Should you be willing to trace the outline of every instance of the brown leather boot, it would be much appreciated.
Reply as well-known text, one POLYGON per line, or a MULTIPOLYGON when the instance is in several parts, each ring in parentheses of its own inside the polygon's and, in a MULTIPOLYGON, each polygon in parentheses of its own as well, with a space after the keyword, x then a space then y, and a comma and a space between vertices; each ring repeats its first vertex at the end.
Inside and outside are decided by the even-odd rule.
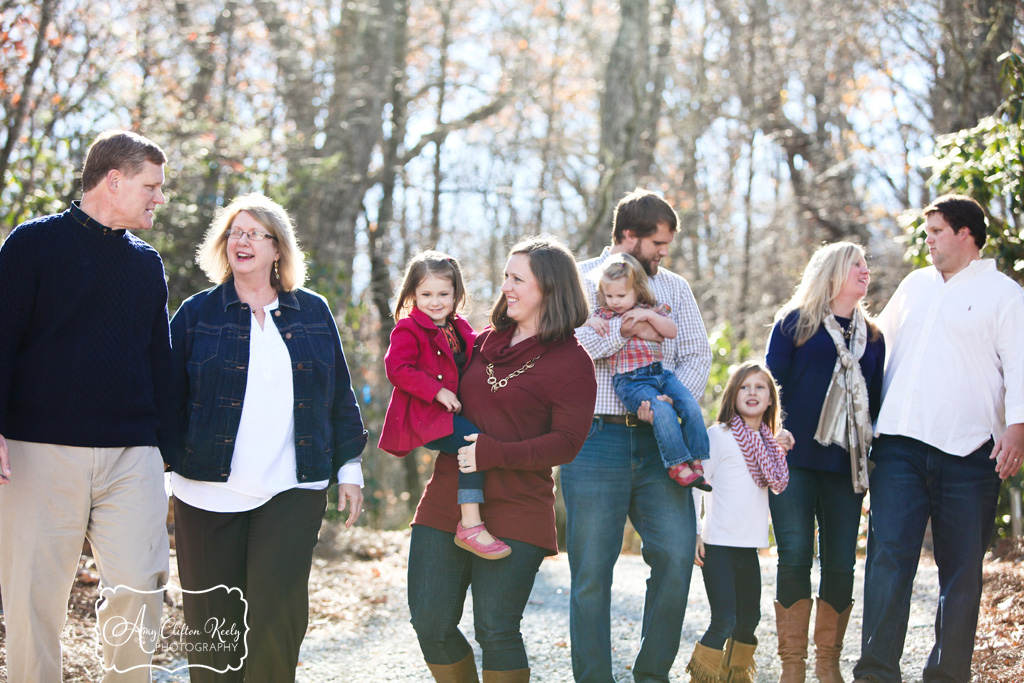
POLYGON ((814 635, 816 651, 815 673, 820 683, 844 683, 840 668, 840 660, 844 638, 852 608, 852 602, 842 613, 838 613, 830 604, 819 597, 817 601, 814 635))
POLYGON ((754 654, 757 646, 756 642, 752 644, 744 643, 732 640, 732 644, 726 677, 718 679, 727 683, 753 683, 753 677, 757 667, 754 658, 754 654))
POLYGON ((722 665, 723 651, 710 648, 698 642, 695 646, 690 660, 685 670, 690 676, 690 683, 718 683, 720 671, 722 665))
POLYGON ((806 671, 805 666, 808 644, 808 633, 812 600, 809 598, 796 601, 790 608, 785 608, 775 600, 776 623, 778 638, 778 652, 783 666, 778 683, 804 683, 806 671))
POLYGON ((508 671, 495 671, 483 670, 483 683, 529 683, 530 679, 530 668, 508 671))
POLYGON ((728 638, 725 644, 719 672, 719 680, 724 681, 727 679, 730 659, 732 655, 733 647, 734 642, 732 638, 728 638))
POLYGON ((426 663, 434 679, 438 683, 478 683, 478 679, 474 657, 471 651, 464 659, 454 664, 442 665, 426 663))

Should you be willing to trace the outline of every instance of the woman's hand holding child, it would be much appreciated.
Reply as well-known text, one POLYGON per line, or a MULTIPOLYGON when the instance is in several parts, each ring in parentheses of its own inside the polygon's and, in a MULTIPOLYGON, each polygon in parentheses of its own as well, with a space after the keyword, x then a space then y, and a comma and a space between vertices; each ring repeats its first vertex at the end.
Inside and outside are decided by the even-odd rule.
POLYGON ((471 434, 464 437, 467 441, 472 442, 458 450, 458 462, 460 471, 464 473, 471 473, 477 471, 475 457, 476 442, 480 434, 471 434))

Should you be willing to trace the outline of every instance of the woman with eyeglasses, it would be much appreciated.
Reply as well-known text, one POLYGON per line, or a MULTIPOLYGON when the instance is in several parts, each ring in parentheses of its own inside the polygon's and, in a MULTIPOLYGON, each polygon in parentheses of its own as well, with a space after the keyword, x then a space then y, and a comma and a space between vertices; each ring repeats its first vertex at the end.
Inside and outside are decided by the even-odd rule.
POLYGON ((302 287, 306 268, 288 215, 280 205, 259 194, 239 196, 218 213, 197 252, 197 262, 216 285, 185 300, 171 321, 174 415, 169 417, 161 448, 172 469, 176 548, 186 625, 184 633, 192 681, 294 681, 300 646, 308 624, 308 584, 312 555, 327 503, 327 488, 332 481, 339 481, 339 511, 348 506, 347 528, 359 517, 362 504, 360 456, 367 440, 334 317, 324 298, 302 287))

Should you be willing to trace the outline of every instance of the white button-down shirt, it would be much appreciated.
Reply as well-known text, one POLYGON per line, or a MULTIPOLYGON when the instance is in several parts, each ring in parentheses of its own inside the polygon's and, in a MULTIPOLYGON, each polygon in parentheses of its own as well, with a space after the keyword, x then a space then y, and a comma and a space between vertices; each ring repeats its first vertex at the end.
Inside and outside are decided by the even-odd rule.
MULTIPOLYGON (((671 306, 671 317, 678 327, 677 336, 662 343, 663 367, 673 372, 699 403, 704 393, 711 366, 712 355, 705 328, 693 294, 684 278, 665 269, 660 269, 657 275, 649 278, 650 285, 657 302, 671 306)), ((611 380, 613 373, 608 357, 621 350, 627 340, 620 334, 621 318, 617 317, 608 321, 609 333, 602 337, 591 327, 585 326, 576 329, 577 339, 594 360, 597 388, 595 414, 626 414, 626 410, 615 394, 611 380)), ((578 264, 591 309, 595 311, 597 304, 597 284, 592 278, 603 262, 612 254, 607 246, 600 256, 578 264)))
POLYGON ((922 441, 946 453, 964 457, 982 446, 990 437, 999 438, 1008 424, 1024 423, 1024 293, 1017 283, 997 271, 994 260, 976 260, 945 282, 934 266, 914 271, 904 279, 877 320, 886 339, 887 354, 881 410, 875 428, 876 434, 902 435, 922 441))

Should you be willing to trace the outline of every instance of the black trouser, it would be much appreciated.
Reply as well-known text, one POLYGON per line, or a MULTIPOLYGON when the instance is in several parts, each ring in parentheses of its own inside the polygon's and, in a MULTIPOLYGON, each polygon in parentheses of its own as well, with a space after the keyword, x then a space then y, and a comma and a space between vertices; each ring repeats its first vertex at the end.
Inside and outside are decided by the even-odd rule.
POLYGON ((209 591, 202 593, 183 593, 183 605, 188 633, 186 637, 192 683, 214 682, 218 683, 266 681, 272 683, 294 681, 300 646, 308 624, 308 584, 313 551, 326 507, 326 490, 292 489, 279 494, 257 509, 236 513, 206 512, 175 499, 175 537, 180 584, 187 591, 209 591), (233 625, 246 646, 229 647, 233 625), (241 589, 246 602, 239 599, 238 592, 218 587, 241 589), (244 633, 245 622, 249 629, 247 639, 244 633), (194 666, 201 664, 214 670, 194 666))
POLYGON ((759 607, 761 590, 760 567, 756 548, 740 548, 705 544, 703 575, 711 612, 711 622, 700 642, 707 647, 718 650, 722 649, 727 639, 731 637, 735 641, 748 644, 755 644, 754 634, 760 619, 759 607))

